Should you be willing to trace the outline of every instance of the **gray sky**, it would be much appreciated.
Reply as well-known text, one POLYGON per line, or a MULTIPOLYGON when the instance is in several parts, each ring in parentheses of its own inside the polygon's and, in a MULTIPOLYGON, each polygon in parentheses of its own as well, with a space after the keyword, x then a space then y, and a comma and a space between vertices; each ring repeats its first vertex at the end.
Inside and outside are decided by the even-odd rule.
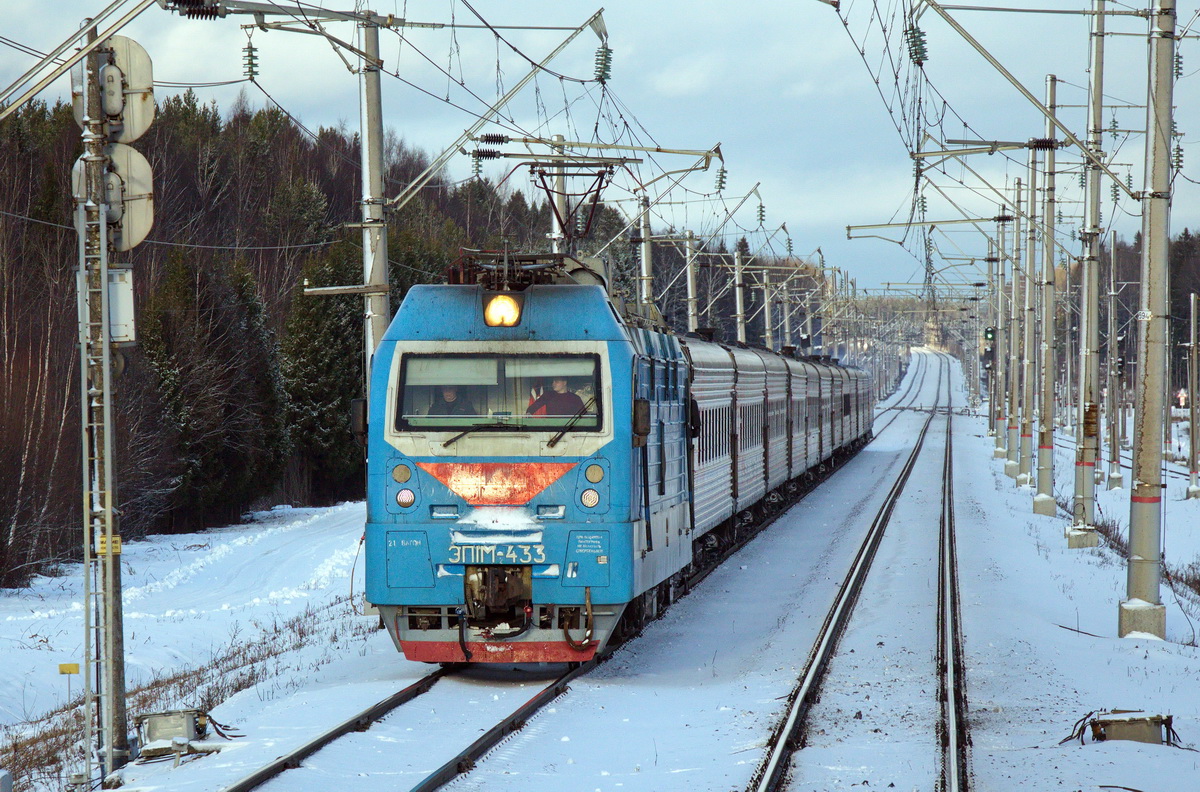
MULTIPOLYGON (((704 149, 720 141, 729 173, 724 202, 729 209, 758 181, 766 218, 762 231, 756 217, 758 199, 752 197, 725 230, 749 235, 752 249, 765 244, 767 235, 785 221, 797 255, 821 248, 828 264, 848 270, 861 287, 922 278, 916 258, 897 245, 874 239, 847 241, 844 226, 907 219, 913 193, 913 165, 880 95, 893 96, 893 70, 885 64, 905 47, 895 30, 889 50, 877 26, 867 22, 875 5, 888 17, 902 0, 842 0, 845 27, 832 7, 816 0, 727 3, 699 2, 621 2, 603 12, 613 57, 610 97, 600 104, 598 89, 543 76, 512 104, 512 120, 526 131, 591 138, 599 116, 598 136, 609 141, 628 123, 626 137, 644 145, 704 149), (878 91, 864 61, 884 68, 878 91)), ((926 74, 941 98, 927 91, 923 111, 932 132, 950 137, 1020 140, 1044 136, 1041 116, 948 26, 929 11, 919 22, 927 38, 926 74)), ((955 16, 1040 99, 1047 72, 1057 74, 1062 116, 1079 136, 1085 135, 1088 23, 1086 17, 954 11, 955 16)), ((415 30, 381 36, 385 68, 474 112, 526 74, 528 66, 486 30, 415 30), (460 89, 423 57, 464 80, 478 99, 460 89)), ((329 44, 314 36, 254 31, 263 88, 307 126, 358 125, 358 85, 329 44)), ((153 7, 126 29, 154 58, 156 81, 202 82, 240 79, 245 16, 191 22, 153 7)), ((473 120, 471 115, 384 76, 384 122, 408 143, 439 153, 473 120)), ((3 36, 44 51, 65 38, 84 17, 105 7, 101 0, 4 0, 0 18, 3 36)), ((1146 39, 1142 35, 1109 37, 1106 92, 1114 103, 1142 105, 1146 86, 1146 39)), ((494 25, 578 25, 599 7, 590 4, 477 0, 471 4, 494 25)), ((660 207, 664 217, 655 222, 712 234, 725 214, 720 201, 699 200, 714 189, 715 173, 693 174, 668 200, 691 202, 660 207)), ((1200 152, 1189 144, 1194 123, 1195 40, 1183 42, 1184 76, 1176 85, 1177 120, 1185 151, 1184 175, 1200 178, 1200 152)), ((372 9, 417 21, 477 23, 462 3, 378 0, 372 9)), ((967 212, 992 217, 997 205, 981 183, 958 166, 936 180, 967 212)), ((1069 245, 1081 211, 1076 156, 1060 151, 1059 197, 1069 245)), ((590 80, 598 38, 587 30, 550 67, 558 73, 590 80)), ((999 188, 1023 174, 1024 153, 976 157, 969 164, 999 188)), ((505 37, 537 61, 567 35, 559 31, 505 31, 505 37)), ((960 226, 935 237, 939 252, 985 256, 983 236, 960 226)), ((1105 147, 1132 170, 1135 189, 1141 189, 1142 135, 1105 139, 1105 147)), ((1178 178, 1172 232, 1197 227, 1196 187, 1178 178)), ((196 91, 227 109, 241 89, 255 107, 268 100, 246 83, 196 91)), ((1104 216, 1127 238, 1140 226, 1127 199, 1114 210, 1106 185, 1104 216)), ((6 85, 30 64, 32 58, 0 45, 0 82, 6 85)), ((928 218, 948 219, 961 216, 940 195, 926 187, 928 218)), ((1051 0, 1041 3, 989 0, 988 6, 1081 8, 1087 0, 1051 0)), ((1109 31, 1144 34, 1145 21, 1126 16, 1109 20, 1109 31)), ((1143 109, 1114 110, 1122 130, 1144 127, 1143 109)), ((352 41, 355 30, 345 23, 328 26, 331 34, 352 41)), ((1193 19, 1196 2, 1180 2, 1180 27, 1193 19)), ((469 174, 468 158, 457 157, 450 172, 461 179, 469 174)), ((682 167, 681 157, 657 157, 659 167, 682 167)), ((608 199, 626 196, 627 182, 610 188, 608 199)), ((904 84, 913 70, 901 61, 898 78, 904 84)), ((640 170, 643 180, 656 174, 649 163, 640 170)), ((527 190, 527 177, 518 174, 513 184, 527 190)), ((350 0, 325 7, 348 8, 350 0)), ((782 234, 773 249, 783 252, 782 234)))

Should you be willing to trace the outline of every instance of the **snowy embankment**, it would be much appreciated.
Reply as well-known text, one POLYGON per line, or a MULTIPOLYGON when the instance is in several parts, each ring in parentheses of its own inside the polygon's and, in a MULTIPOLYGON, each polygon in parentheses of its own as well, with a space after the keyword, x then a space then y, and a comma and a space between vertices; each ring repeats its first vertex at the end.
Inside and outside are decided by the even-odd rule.
MULTIPOLYGON (((755 764, 845 564, 924 417, 906 410, 886 433, 599 669, 492 753, 459 787, 466 789, 724 790, 743 786, 755 764)), ((1117 604, 1124 595, 1125 565, 1108 549, 1067 550, 1064 519, 1032 515, 1032 490, 1015 488, 992 453, 982 417, 958 416, 954 422, 957 520, 977 789, 1086 789, 1108 784, 1146 790, 1195 790, 1200 755, 1179 749, 1126 742, 1057 744, 1088 711, 1126 708, 1171 715, 1184 742, 1200 744, 1200 655, 1192 628, 1200 619, 1195 597, 1163 591, 1169 641, 1116 639, 1117 604)), ((251 525, 132 543, 124 550, 130 688, 158 674, 205 666, 234 646, 283 640, 289 631, 305 631, 310 639, 259 663, 246 688, 212 710, 215 717, 246 732, 214 755, 172 770, 169 763, 133 768, 129 775, 137 789, 214 790, 429 671, 429 666, 405 661, 369 618, 353 615, 347 600, 363 515, 361 503, 324 510, 281 509, 259 515, 251 525)), ((929 553, 940 466, 929 463, 910 484, 916 500, 899 513, 879 553, 883 566, 872 576, 816 713, 809 749, 798 754, 793 789, 926 788, 934 760, 933 709, 924 594, 936 591, 936 572, 917 563, 929 553)), ((332 747, 271 785, 275 790, 400 789, 437 764, 418 718, 435 718, 439 751, 474 738, 478 723, 463 716, 516 707, 533 688, 477 676, 467 682, 470 696, 426 695, 342 748, 332 747)), ((60 577, 39 579, 29 590, 0 592, 0 724, 16 725, 66 702, 66 678, 57 674, 58 663, 80 661, 82 634, 77 567, 60 577)), ((1200 501, 1181 502, 1183 482, 1172 478, 1167 495, 1167 559, 1181 568, 1200 553, 1200 501)), ((1104 510, 1128 519, 1128 491, 1100 492, 1104 510)), ((1058 488, 1069 493, 1073 460, 1058 467, 1058 488)))

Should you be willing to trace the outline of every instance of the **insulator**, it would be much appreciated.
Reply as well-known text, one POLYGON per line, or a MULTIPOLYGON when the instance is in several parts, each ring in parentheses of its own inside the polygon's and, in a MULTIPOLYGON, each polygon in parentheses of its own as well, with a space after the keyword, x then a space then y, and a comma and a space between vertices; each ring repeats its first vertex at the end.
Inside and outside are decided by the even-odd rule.
POLYGON ((716 177, 716 191, 720 192, 726 186, 727 172, 724 167, 720 167, 717 172, 716 177))
POLYGON ((1031 150, 1051 150, 1057 148, 1057 141, 1052 138, 1033 138, 1029 140, 1028 146, 1031 150))
POLYGON ((472 154, 473 157, 479 160, 500 158, 501 152, 494 149, 476 149, 472 154))
POLYGON ((763 225, 765 221, 765 206, 760 203, 757 208, 757 218, 759 225, 763 225))
POLYGON ((786 240, 786 249, 789 256, 791 256, 793 252, 793 241, 789 236, 786 240))
POLYGON ((1131 192, 1133 188, 1133 181, 1131 173, 1126 173, 1126 186, 1131 192))
POLYGON ((597 50, 595 57, 595 80, 601 83, 605 83, 610 79, 611 75, 612 50, 605 45, 601 45, 597 50))
POLYGON ((1174 55, 1174 77, 1179 78, 1183 76, 1183 60, 1181 52, 1176 51, 1174 55))
POLYGON ((485 144, 494 145, 502 145, 510 142, 510 137, 501 133, 484 133, 478 137, 478 141, 485 144))
POLYGON ((922 195, 918 199, 918 210, 921 215, 925 214, 927 210, 927 200, 926 196, 922 195))
POLYGON ((243 49, 244 55, 243 54, 244 72, 245 76, 251 80, 255 79, 259 72, 258 70, 256 49, 252 43, 248 42, 243 49))
POLYGON ((1177 144, 1176 145, 1173 150, 1172 162, 1173 166, 1176 170, 1182 170, 1184 161, 1184 152, 1181 145, 1177 144))
POLYGON ((1086 187, 1086 173, 1083 171, 1079 171, 1079 185, 1081 189, 1086 187))
POLYGON ((910 58, 916 65, 921 66, 925 63, 928 58, 928 53, 925 39, 925 35, 921 29, 915 25, 910 25, 905 31, 904 36, 907 46, 910 58))
POLYGON ((226 16, 226 9, 220 5, 220 0, 175 0, 175 6, 182 16, 189 19, 209 20, 226 16))
POLYGON ((575 217, 576 234, 582 236, 586 230, 587 222, 587 218, 583 212, 579 212, 575 217))
POLYGON ((1119 188, 1117 184, 1112 184, 1110 188, 1111 197, 1113 202, 1116 203, 1119 199, 1119 188))
POLYGON ((473 155, 472 158, 472 173, 473 177, 480 177, 482 174, 482 162, 480 158, 473 155))
POLYGON ((1116 117, 1114 115, 1111 119, 1109 129, 1111 134, 1114 138, 1118 136, 1118 131, 1119 129, 1116 117))

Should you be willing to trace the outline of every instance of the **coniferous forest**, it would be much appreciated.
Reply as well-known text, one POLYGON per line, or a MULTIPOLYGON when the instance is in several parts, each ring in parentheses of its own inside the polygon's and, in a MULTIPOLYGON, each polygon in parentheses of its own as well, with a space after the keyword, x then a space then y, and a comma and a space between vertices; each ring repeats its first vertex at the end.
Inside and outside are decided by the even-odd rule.
MULTIPOLYGON (((125 366, 116 381, 117 483, 121 533, 126 541, 156 531, 188 531, 235 521, 247 510, 276 503, 323 504, 363 495, 362 453, 348 433, 348 402, 362 391, 362 298, 303 296, 302 285, 349 285, 362 282, 361 232, 343 227, 360 219, 360 167, 357 135, 345 129, 321 129, 311 135, 280 110, 251 108, 243 99, 227 110, 199 102, 191 92, 161 101, 155 123, 137 145, 155 169, 156 223, 147 241, 111 263, 134 269, 138 344, 121 352, 125 366)), ((16 585, 57 562, 78 557, 81 514, 79 360, 75 284, 78 241, 72 223, 71 166, 83 150, 69 104, 31 103, 0 126, 0 404, 0 585, 16 585)), ((550 216, 544 201, 530 201, 520 189, 479 179, 453 184, 436 180, 389 222, 389 256, 393 306, 412 283, 436 280, 462 247, 544 247, 550 216)), ((385 161, 387 194, 397 194, 430 160, 389 134, 385 161)))
MULTIPOLYGON (((278 108, 255 109, 243 98, 227 109, 199 102, 191 91, 160 101, 156 122, 137 144, 155 171, 156 223, 147 241, 110 263, 134 268, 138 344, 122 351, 121 375, 115 380, 116 470, 120 532, 127 542, 153 532, 192 531, 236 521, 247 511, 276 504, 319 505, 363 496, 363 454, 348 432, 349 401, 362 394, 362 298, 305 296, 301 286, 353 285, 362 281, 360 231, 345 225, 360 220, 360 166, 357 134, 344 128, 308 131, 278 108)), ((72 222, 71 166, 83 151, 70 105, 34 102, 0 124, 0 522, 0 586, 14 586, 81 553, 80 383, 75 274, 79 246, 72 222)), ((551 210, 519 173, 497 183, 484 177, 458 182, 437 178, 400 211, 387 216, 392 307, 413 283, 436 281, 464 248, 547 250, 551 210)), ((581 254, 605 246, 615 293, 629 297, 637 268, 626 220, 608 205, 581 244, 581 254)), ((1181 362, 1189 291, 1200 289, 1200 241, 1185 229, 1172 245, 1173 354, 1181 362)), ((727 340, 734 338, 728 271, 702 262, 699 281, 706 324, 727 340)), ((655 287, 659 306, 668 321, 684 319, 679 250, 655 247, 655 287)), ((429 164, 430 157, 389 132, 385 155, 385 194, 395 195, 429 164)), ((1136 281, 1138 238, 1116 248, 1119 281, 1136 281)), ((1137 307, 1136 282, 1122 292, 1123 323, 1137 307)), ((750 321, 750 339, 761 339, 761 318, 750 321)))

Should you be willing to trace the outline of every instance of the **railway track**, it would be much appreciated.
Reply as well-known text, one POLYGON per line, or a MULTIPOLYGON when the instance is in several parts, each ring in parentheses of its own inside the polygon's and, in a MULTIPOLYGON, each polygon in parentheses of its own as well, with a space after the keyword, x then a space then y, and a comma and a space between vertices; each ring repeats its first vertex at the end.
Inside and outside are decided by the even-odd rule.
MULTIPOLYGON (((788 698, 787 711, 769 739, 765 756, 747 788, 756 792, 772 792, 787 788, 790 767, 797 761, 796 753, 802 746, 809 713, 818 696, 841 637, 850 620, 891 517, 921 453, 935 416, 945 414, 946 442, 942 462, 942 499, 938 555, 937 636, 936 666, 938 699, 937 742, 941 752, 939 791, 959 792, 969 788, 969 731, 955 561, 952 446, 950 437, 953 415, 950 399, 950 378, 945 377, 945 409, 934 403, 915 441, 914 446, 877 513, 824 620, 801 673, 788 698)), ((939 369, 938 393, 942 390, 942 372, 949 366, 945 359, 939 369)))
MULTIPOLYGON (((903 394, 898 397, 892 405, 883 409, 874 417, 876 421, 889 412, 894 413, 883 427, 874 432, 875 436, 881 435, 904 411, 921 410, 915 404, 917 398, 925 381, 928 365, 925 354, 917 358, 918 369, 913 376, 908 378, 908 384, 903 394), (900 404, 907 399, 907 404, 900 404)), ((939 368, 939 378, 941 373, 939 368)))
MULTIPOLYGON (((942 510, 939 529, 938 577, 937 662, 939 682, 939 710, 938 735, 942 753, 940 767, 940 792, 965 792, 969 787, 969 760, 970 740, 958 582, 954 502, 952 409, 947 409, 945 446, 942 477, 942 510)), ((951 404, 947 388, 947 405, 951 404)))

